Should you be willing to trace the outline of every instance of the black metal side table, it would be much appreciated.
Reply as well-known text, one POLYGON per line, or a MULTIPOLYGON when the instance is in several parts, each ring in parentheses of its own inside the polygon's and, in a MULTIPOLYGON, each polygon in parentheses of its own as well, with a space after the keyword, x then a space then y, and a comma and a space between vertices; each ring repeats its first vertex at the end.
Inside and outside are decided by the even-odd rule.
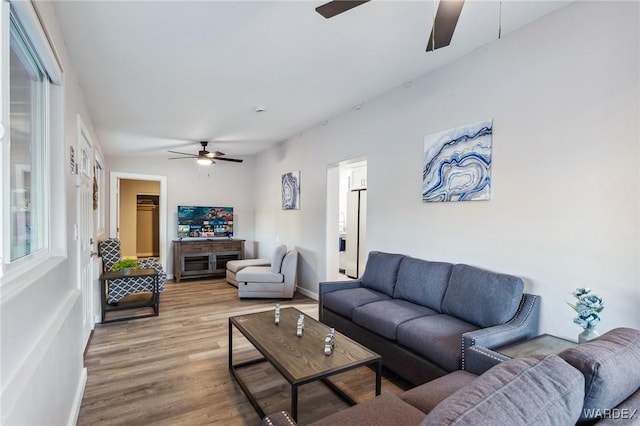
POLYGON ((144 318, 159 315, 159 281, 158 272, 154 269, 150 268, 148 269, 131 269, 127 275, 124 271, 109 271, 105 272, 100 276, 101 288, 101 305, 102 309, 101 316, 101 324, 132 319, 144 318), (150 296, 139 301, 129 302, 120 302, 116 305, 107 303, 107 296, 106 292, 108 281, 117 279, 136 278, 152 276, 154 280, 153 291, 150 296), (107 312, 135 309, 148 308, 152 308, 152 313, 141 315, 125 316, 108 319, 106 317, 107 312))

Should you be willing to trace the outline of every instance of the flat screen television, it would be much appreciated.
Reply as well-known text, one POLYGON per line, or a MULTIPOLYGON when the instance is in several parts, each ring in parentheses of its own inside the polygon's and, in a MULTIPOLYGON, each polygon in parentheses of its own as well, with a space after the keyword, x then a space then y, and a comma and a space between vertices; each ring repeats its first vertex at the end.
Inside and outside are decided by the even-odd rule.
POLYGON ((232 207, 192 206, 178 206, 178 238, 185 238, 189 237, 200 238, 212 238, 233 237, 234 214, 232 207))

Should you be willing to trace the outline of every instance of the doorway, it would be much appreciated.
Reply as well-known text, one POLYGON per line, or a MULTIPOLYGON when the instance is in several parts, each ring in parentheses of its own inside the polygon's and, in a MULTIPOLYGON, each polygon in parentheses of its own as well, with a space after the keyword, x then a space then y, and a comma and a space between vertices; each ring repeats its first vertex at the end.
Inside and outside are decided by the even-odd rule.
POLYGON ((366 157, 361 157, 334 164, 329 166, 327 173, 327 215, 326 250, 327 268, 326 272, 327 280, 337 280, 360 277, 363 273, 367 258, 366 237, 367 163, 366 157))
POLYGON ((134 258, 143 257, 156 257, 166 270, 168 269, 167 260, 167 176, 144 175, 131 173, 111 172, 110 198, 110 236, 121 240, 122 256, 134 258), (146 205, 140 210, 145 210, 140 216, 142 220, 141 226, 144 230, 142 238, 145 241, 138 250, 138 238, 139 230, 137 225, 139 216, 138 202, 139 198, 146 205), (152 205, 156 207, 147 207, 152 205))
MULTIPOLYGON (((136 193, 136 258, 159 257, 159 195, 144 193, 136 193)), ((157 188, 159 193, 159 183, 157 183, 157 188)))

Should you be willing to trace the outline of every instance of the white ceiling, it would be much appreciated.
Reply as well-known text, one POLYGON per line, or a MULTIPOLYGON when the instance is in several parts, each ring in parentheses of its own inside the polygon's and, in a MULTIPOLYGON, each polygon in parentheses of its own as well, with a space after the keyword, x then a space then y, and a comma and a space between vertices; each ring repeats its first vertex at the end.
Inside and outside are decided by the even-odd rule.
MULTIPOLYGON (((323 18, 313 10, 323 1, 95 1, 56 1, 55 8, 73 65, 78 74, 97 134, 106 155, 167 155, 168 148, 195 153, 199 148, 198 140, 211 140, 210 148, 238 156, 254 154, 396 87, 400 86, 497 38, 500 19, 500 0, 466 0, 451 46, 425 53, 433 18, 434 0, 404 1, 375 0, 330 19, 323 18), (258 113, 255 107, 264 107, 267 111, 258 113)), ((540 1, 502 0, 502 36, 569 3, 565 1, 540 1)))

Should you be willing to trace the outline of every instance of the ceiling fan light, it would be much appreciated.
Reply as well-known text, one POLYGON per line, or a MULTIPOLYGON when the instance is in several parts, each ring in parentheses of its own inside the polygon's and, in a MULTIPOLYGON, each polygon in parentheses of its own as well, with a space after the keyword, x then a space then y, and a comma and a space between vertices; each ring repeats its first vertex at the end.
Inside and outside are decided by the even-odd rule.
POLYGON ((206 166, 211 165, 213 161, 210 158, 204 157, 197 159, 197 163, 200 165, 206 166))

